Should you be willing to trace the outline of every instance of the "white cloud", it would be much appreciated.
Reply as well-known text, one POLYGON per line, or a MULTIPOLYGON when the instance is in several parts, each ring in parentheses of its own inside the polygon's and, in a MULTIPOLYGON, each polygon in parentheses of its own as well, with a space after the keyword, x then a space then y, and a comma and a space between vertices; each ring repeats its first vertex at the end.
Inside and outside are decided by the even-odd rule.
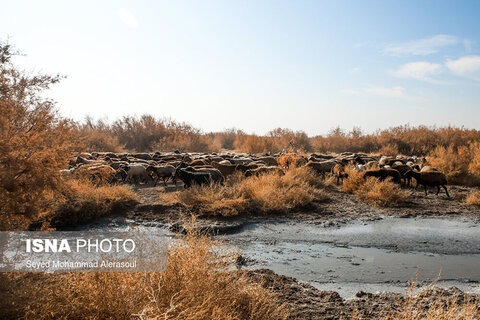
POLYGON ((138 22, 134 15, 126 9, 122 8, 121 7, 118 11, 118 14, 122 22, 125 24, 129 27, 134 29, 138 28, 138 22))
POLYGON ((376 87, 365 89, 366 92, 373 94, 387 97, 398 98, 406 97, 405 93, 404 92, 404 88, 400 86, 396 86, 392 88, 378 87, 376 87))
POLYGON ((480 55, 468 55, 470 56, 465 56, 455 60, 450 60, 446 62, 446 65, 451 72, 456 75, 460 76, 471 77, 476 79, 480 79, 480 55))
POLYGON ((395 45, 391 45, 385 48, 383 52, 386 54, 397 56, 414 55, 427 55, 439 52, 440 49, 444 47, 454 45, 459 43, 460 41, 457 37, 450 35, 444 35, 440 34, 427 38, 417 40, 401 44, 395 45))
POLYGON ((430 77, 438 74, 442 72, 443 68, 442 65, 434 63, 426 62, 414 62, 410 63, 407 63, 403 65, 396 71, 394 73, 397 77, 406 78, 410 78, 427 81, 434 82, 436 81, 430 77))

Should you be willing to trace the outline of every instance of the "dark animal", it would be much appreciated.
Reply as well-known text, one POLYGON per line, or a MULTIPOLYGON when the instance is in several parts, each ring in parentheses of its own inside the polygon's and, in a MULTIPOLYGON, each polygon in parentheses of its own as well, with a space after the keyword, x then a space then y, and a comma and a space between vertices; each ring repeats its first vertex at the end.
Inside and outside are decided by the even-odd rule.
POLYGON ((388 169, 383 168, 379 169, 366 171, 364 175, 364 179, 366 179, 369 177, 375 177, 382 181, 390 177, 394 180, 392 181, 399 184, 401 183, 401 175, 399 171, 394 169, 388 169))
POLYGON ((257 176, 267 173, 276 173, 281 175, 285 174, 284 173, 282 169, 276 166, 270 166, 266 167, 259 167, 255 169, 250 169, 245 171, 244 175, 246 176, 244 177, 257 176))
POLYGON ((181 168, 175 171, 175 178, 177 178, 183 181, 184 183, 184 188, 188 188, 195 184, 196 185, 209 185, 211 182, 211 177, 210 173, 204 172, 190 172, 185 169, 181 168))
POLYGON ((406 177, 412 177, 416 180, 417 184, 414 190, 416 190, 419 185, 424 185, 425 197, 427 194, 427 186, 435 187, 436 185, 437 189, 436 195, 438 195, 440 191, 440 186, 443 187, 448 197, 450 198, 447 188, 446 189, 447 181, 446 176, 442 173, 438 171, 430 171, 422 172, 410 171, 405 174, 406 177))
POLYGON ((209 173, 211 177, 211 181, 223 185, 225 179, 221 172, 219 170, 212 167, 188 167, 184 169, 191 172, 202 172, 209 173))
POLYGON ((345 172, 345 167, 343 164, 339 163, 338 165, 337 163, 333 169, 333 172, 336 177, 337 181, 337 183, 338 185, 341 179, 342 183, 345 178, 348 178, 348 173, 345 172))
POLYGON ((241 164, 237 164, 235 168, 236 171, 240 171, 245 173, 247 170, 256 169, 260 166, 256 164, 247 164, 249 165, 241 164))
POLYGON ((154 183, 154 186, 156 186, 161 177, 161 180, 162 178, 165 188, 167 185, 166 181, 171 178, 173 183, 176 184, 176 181, 174 175, 176 168, 170 165, 162 166, 157 166, 151 165, 146 168, 147 175, 151 178, 154 183))

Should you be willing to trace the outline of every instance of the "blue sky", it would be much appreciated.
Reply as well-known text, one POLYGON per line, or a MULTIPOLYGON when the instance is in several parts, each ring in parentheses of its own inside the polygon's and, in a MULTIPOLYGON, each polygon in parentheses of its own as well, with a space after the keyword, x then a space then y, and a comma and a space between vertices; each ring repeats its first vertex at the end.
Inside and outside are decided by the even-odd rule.
POLYGON ((79 120, 87 115, 112 121, 121 116, 147 113, 190 123, 206 131, 214 131, 234 127, 261 134, 278 127, 302 130, 311 135, 324 134, 338 125, 347 129, 358 126, 367 131, 403 124, 452 125, 480 129, 480 1, 208 1, 3 1, 0 13, 0 39, 7 39, 27 55, 15 61, 28 71, 65 74, 68 78, 49 92, 49 96, 56 100, 62 114, 79 120))

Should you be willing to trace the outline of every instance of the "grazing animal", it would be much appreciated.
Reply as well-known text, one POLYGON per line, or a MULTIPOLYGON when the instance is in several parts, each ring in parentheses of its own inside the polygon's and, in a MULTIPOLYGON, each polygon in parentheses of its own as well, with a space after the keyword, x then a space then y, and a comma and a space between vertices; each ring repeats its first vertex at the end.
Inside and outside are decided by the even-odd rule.
MULTIPOLYGON (((333 172, 337 179, 337 183, 338 185, 341 179, 343 184, 344 177, 345 178, 348 178, 348 174, 345 171, 345 165, 338 163, 340 164, 336 164, 333 169, 333 172)), ((363 166, 363 164, 359 164, 359 166, 363 166)))
POLYGON ((246 164, 248 165, 241 164, 237 164, 235 168, 236 171, 240 171, 245 173, 247 170, 254 169, 258 168, 260 166, 257 164, 246 164))
POLYGON ((137 154, 132 154, 133 157, 137 159, 147 160, 151 160, 153 159, 151 155, 147 153, 135 153, 137 154))
POLYGON ((362 172, 366 171, 367 167, 366 169, 366 165, 363 165, 359 164, 361 165, 356 165, 353 170, 355 171, 362 172))
POLYGON ((332 160, 328 160, 328 161, 317 162, 313 161, 309 161, 306 165, 308 167, 312 169, 318 174, 322 174, 324 177, 326 173, 332 172, 333 169, 337 163, 338 162, 336 162, 332 160))
POLYGON ((210 167, 209 168, 205 167, 199 167, 201 168, 195 167, 187 167, 186 170, 192 172, 206 172, 210 174, 212 182, 215 182, 221 184, 222 186, 225 179, 220 170, 210 167))
POLYGON ((366 179, 369 177, 375 177, 382 181, 388 178, 388 177, 392 177, 393 181, 396 183, 400 184, 401 180, 401 175, 399 171, 394 169, 389 169, 381 168, 374 170, 370 170, 364 173, 364 179, 366 179))
POLYGON ((192 161, 187 165, 194 167, 192 166, 208 165, 207 161, 206 161, 202 159, 197 159, 192 161))
POLYGON ((442 173, 438 171, 433 171, 417 172, 412 170, 406 173, 406 177, 412 177, 416 180, 417 184, 414 190, 416 190, 419 185, 424 185, 425 197, 427 194, 427 186, 437 187, 436 195, 438 195, 440 191, 440 186, 443 187, 448 197, 450 198, 447 188, 446 189, 447 181, 446 176, 442 173))
POLYGON ((170 165, 161 166, 157 166, 151 165, 146 168, 147 175, 151 178, 154 183, 154 186, 156 186, 160 178, 162 179, 165 187, 167 186, 167 185, 166 181, 171 178, 173 183, 176 184, 176 181, 174 176, 176 168, 170 165))
POLYGON ((424 172, 433 171, 439 172, 439 170, 438 169, 431 166, 425 166, 421 168, 420 172, 424 172))
POLYGON ((184 183, 184 188, 188 188, 192 186, 193 185, 209 185, 211 182, 211 177, 210 173, 206 172, 191 172, 185 169, 181 168, 180 169, 176 169, 175 173, 175 177, 183 181, 184 183))
POLYGON ((360 157, 359 155, 355 155, 353 159, 354 163, 358 165, 363 165, 365 164, 365 160, 360 157))
POLYGON ((275 166, 270 166, 266 167, 259 167, 255 169, 250 169, 244 172, 245 177, 256 176, 267 173, 277 173, 281 175, 285 174, 284 173, 279 167, 275 166))
POLYGON ((267 166, 277 166, 278 164, 276 158, 272 156, 266 156, 262 157, 259 157, 255 160, 264 162, 267 166))
POLYGON ((236 168, 236 165, 232 164, 225 164, 213 162, 215 163, 212 164, 214 168, 218 169, 222 174, 225 178, 226 177, 234 173, 236 168))
POLYGON ((148 181, 148 176, 146 172, 146 168, 144 165, 138 164, 131 164, 124 169, 127 174, 126 180, 131 181, 136 184, 140 181, 144 181, 144 182, 148 181))
POLYGON ((227 160, 231 162, 230 163, 235 165, 242 164, 248 164, 253 161, 252 159, 248 158, 232 158, 227 160))
POLYGON ((393 166, 392 164, 392 168, 399 171, 403 180, 404 180, 404 184, 408 185, 409 186, 411 182, 411 178, 408 178, 404 175, 408 172, 413 170, 414 169, 410 166, 402 163, 400 164, 395 164, 395 162, 393 166))

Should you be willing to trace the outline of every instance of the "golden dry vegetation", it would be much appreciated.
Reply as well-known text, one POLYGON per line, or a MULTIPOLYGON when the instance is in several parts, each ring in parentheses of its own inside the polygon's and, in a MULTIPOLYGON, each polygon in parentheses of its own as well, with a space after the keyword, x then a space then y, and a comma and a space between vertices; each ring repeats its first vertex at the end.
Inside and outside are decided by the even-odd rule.
POLYGON ((445 298, 440 295, 433 301, 428 298, 429 293, 435 290, 434 284, 420 291, 417 290, 417 283, 412 282, 406 290, 404 300, 401 304, 399 310, 393 312, 388 316, 384 320, 472 320, 480 318, 480 307, 477 302, 466 297, 449 297, 445 298))
POLYGON ((397 184, 393 183, 390 178, 383 181, 380 181, 373 177, 364 180, 363 173, 355 171, 351 168, 347 168, 346 171, 349 175, 344 181, 342 188, 343 191, 349 193, 354 194, 362 200, 370 204, 383 207, 399 205, 406 203, 409 194, 397 184))
POLYGON ((467 204, 472 205, 480 206, 480 191, 476 191, 471 193, 466 197, 465 201, 467 204))
POLYGON ((106 185, 96 186, 87 181, 77 180, 72 179, 64 182, 66 187, 69 191, 64 198, 56 200, 50 213, 46 215, 51 225, 56 227, 71 226, 123 210, 137 203, 138 199, 136 195, 129 186, 114 186, 106 185))
MULTIPOLYGON (((0 119, 0 195, 0 230, 11 230, 26 229, 31 222, 41 218, 60 218, 67 223, 87 220, 96 215, 103 215, 134 202, 135 195, 125 187, 94 186, 87 180, 65 180, 59 171, 65 167, 75 148, 82 145, 82 140, 77 140, 75 125, 59 116, 52 101, 43 97, 43 92, 62 78, 58 76, 38 75, 32 76, 24 72, 19 71, 11 61, 15 54, 14 49, 8 44, 0 43, 0 108, 2 112, 0 119)), ((116 141, 109 141, 111 145, 116 141)))
POLYGON ((206 186, 194 186, 188 189, 160 196, 165 200, 181 202, 204 215, 236 216, 243 214, 259 214, 282 213, 311 208, 315 202, 322 202, 328 199, 321 182, 308 168, 301 168, 291 168, 282 175, 271 173, 246 178, 239 174, 229 178, 224 186, 217 184, 206 186))
POLYGON ((1 293, 6 314, 25 315, 25 319, 212 319, 273 319, 286 319, 289 313, 277 300, 275 294, 237 272, 231 271, 238 255, 237 251, 226 248, 219 242, 203 235, 190 231, 184 236, 178 236, 177 240, 171 243, 167 259, 168 268, 165 272, 151 273, 78 273, 56 274, 10 274, 2 276, 9 283, 2 283, 10 289, 1 293))

